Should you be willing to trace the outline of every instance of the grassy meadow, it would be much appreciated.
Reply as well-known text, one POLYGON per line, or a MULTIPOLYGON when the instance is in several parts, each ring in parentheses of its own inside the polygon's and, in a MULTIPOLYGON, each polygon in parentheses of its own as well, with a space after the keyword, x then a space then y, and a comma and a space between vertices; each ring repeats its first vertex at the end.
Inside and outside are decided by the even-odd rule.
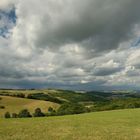
MULTIPOLYGON (((4 106, 4 109, 0 108, 0 140, 140 140, 140 109, 124 109, 132 107, 130 108, 140 107, 139 94, 121 94, 95 92, 93 93, 79 93, 71 91, 59 90, 54 90, 50 89, 48 90, 0 90, 0 106, 4 106), (8 119, 4 118, 5 112, 16 113, 23 109, 28 109, 32 114, 36 108, 41 108, 42 112, 47 112, 49 107, 52 107, 57 110, 61 106, 65 105, 66 102, 72 106, 74 102, 81 104, 85 106, 98 107, 100 112, 95 112, 76 115, 55 116, 38 118, 12 118, 8 119), (123 108, 123 110, 105 111, 101 111, 109 108, 108 107, 112 107, 108 109, 117 109, 123 108), (24 98, 18 97, 16 96, 24 93, 25 97, 24 98), (34 98, 28 98, 30 94, 34 98), (59 101, 64 101, 61 103, 56 103, 59 101)), ((65 109, 71 111, 68 107, 65 109)), ((95 109, 90 111, 96 111, 95 109)))
POLYGON ((98 112, 76 115, 71 115, 56 117, 32 118, 18 119, 8 119, 0 118, 0 140, 139 140, 140 138, 140 109, 127 109, 125 110, 120 110, 110 111, 98 112))
POLYGON ((13 113, 17 113, 21 110, 23 109, 27 109, 32 113, 33 113, 35 109, 39 107, 43 112, 47 112, 49 107, 54 107, 52 108, 56 109, 60 106, 59 104, 47 101, 37 100, 28 99, 24 98, 20 98, 7 96, 0 96, 0 98, 3 98, 0 101, 0 105, 2 105, 6 108, 2 109, 0 109, 0 117, 3 117, 5 113, 5 112, 9 111, 7 112, 13 113))

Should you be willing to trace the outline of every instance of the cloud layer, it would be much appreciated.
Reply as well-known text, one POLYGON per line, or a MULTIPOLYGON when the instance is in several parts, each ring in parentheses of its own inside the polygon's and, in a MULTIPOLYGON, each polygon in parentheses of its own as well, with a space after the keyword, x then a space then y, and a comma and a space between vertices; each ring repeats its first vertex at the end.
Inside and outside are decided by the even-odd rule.
POLYGON ((76 0, 35 0, 3 0, 0 5, 0 27, 6 35, 0 34, 0 87, 9 88, 9 87, 20 88, 44 88, 49 87, 79 89, 94 90, 100 89, 131 88, 138 89, 140 80, 138 76, 140 73, 140 64, 139 59, 140 55, 139 40, 140 33, 139 29, 140 23, 140 8, 139 10, 140 1, 136 0, 117 0, 119 1, 111 0, 88 0, 84 1, 76 0), (16 22, 14 15, 9 17, 10 12, 12 11, 16 13, 16 22))

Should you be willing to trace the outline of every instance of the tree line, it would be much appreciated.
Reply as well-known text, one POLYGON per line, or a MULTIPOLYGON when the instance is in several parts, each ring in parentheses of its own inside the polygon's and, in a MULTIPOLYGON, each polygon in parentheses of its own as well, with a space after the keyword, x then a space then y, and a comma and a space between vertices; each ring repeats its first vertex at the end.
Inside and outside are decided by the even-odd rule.
POLYGON ((64 103, 66 104, 62 104, 57 111, 55 110, 51 107, 48 108, 48 112, 47 113, 41 112, 43 111, 39 108, 37 108, 35 109, 33 114, 30 113, 28 109, 24 109, 22 110, 18 113, 13 113, 11 114, 10 112, 6 112, 4 115, 5 118, 22 118, 35 117, 56 116, 67 115, 74 114, 78 114, 88 112, 88 109, 82 105, 81 104, 73 103, 64 103))
POLYGON ((39 108, 37 108, 35 109, 33 114, 30 113, 28 109, 23 109, 18 113, 14 113, 10 114, 10 112, 6 112, 4 115, 5 118, 21 118, 36 117, 43 117, 51 115, 52 117, 53 113, 57 112, 51 107, 48 108, 48 113, 41 112, 43 111, 39 108))
POLYGON ((42 93, 28 94, 27 96, 23 93, 16 93, 18 94, 14 93, 15 94, 6 93, 2 94, 4 93, 0 93, 1 96, 7 96, 21 98, 33 99, 40 100, 48 101, 60 104, 64 103, 65 102, 57 98, 47 94, 42 93))

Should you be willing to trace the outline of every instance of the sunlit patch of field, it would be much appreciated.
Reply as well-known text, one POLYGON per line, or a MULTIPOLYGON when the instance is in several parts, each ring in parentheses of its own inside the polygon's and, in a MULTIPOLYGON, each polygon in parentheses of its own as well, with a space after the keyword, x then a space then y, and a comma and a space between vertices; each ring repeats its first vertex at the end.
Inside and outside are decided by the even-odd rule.
POLYGON ((54 107, 52 108, 56 109, 61 105, 51 102, 47 101, 35 100, 23 98, 12 97, 8 96, 0 96, 0 98, 3 98, 0 101, 0 105, 5 107, 4 109, 0 109, 0 117, 3 117, 4 113, 8 111, 8 112, 13 113, 17 113, 21 110, 24 109, 28 109, 32 114, 37 107, 41 108, 43 112, 47 112, 49 107, 54 107))

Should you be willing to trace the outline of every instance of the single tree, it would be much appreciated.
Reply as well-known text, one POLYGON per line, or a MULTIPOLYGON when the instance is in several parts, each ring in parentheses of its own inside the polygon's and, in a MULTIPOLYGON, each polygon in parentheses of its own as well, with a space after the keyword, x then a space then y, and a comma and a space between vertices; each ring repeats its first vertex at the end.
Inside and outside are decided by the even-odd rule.
POLYGON ((18 114, 14 113, 12 113, 12 118, 18 118, 18 114))
POLYGON ((49 106, 47 115, 50 116, 55 116, 56 115, 56 111, 51 107, 50 108, 49 106))
POLYGON ((49 111, 50 113, 53 112, 53 108, 51 107, 49 107, 48 109, 48 113, 49 111))
POLYGON ((4 118, 11 118, 11 116, 9 112, 6 112, 4 116, 6 117, 4 118))
POLYGON ((41 110, 40 108, 36 108, 34 113, 33 116, 36 117, 44 117, 45 115, 41 110))

